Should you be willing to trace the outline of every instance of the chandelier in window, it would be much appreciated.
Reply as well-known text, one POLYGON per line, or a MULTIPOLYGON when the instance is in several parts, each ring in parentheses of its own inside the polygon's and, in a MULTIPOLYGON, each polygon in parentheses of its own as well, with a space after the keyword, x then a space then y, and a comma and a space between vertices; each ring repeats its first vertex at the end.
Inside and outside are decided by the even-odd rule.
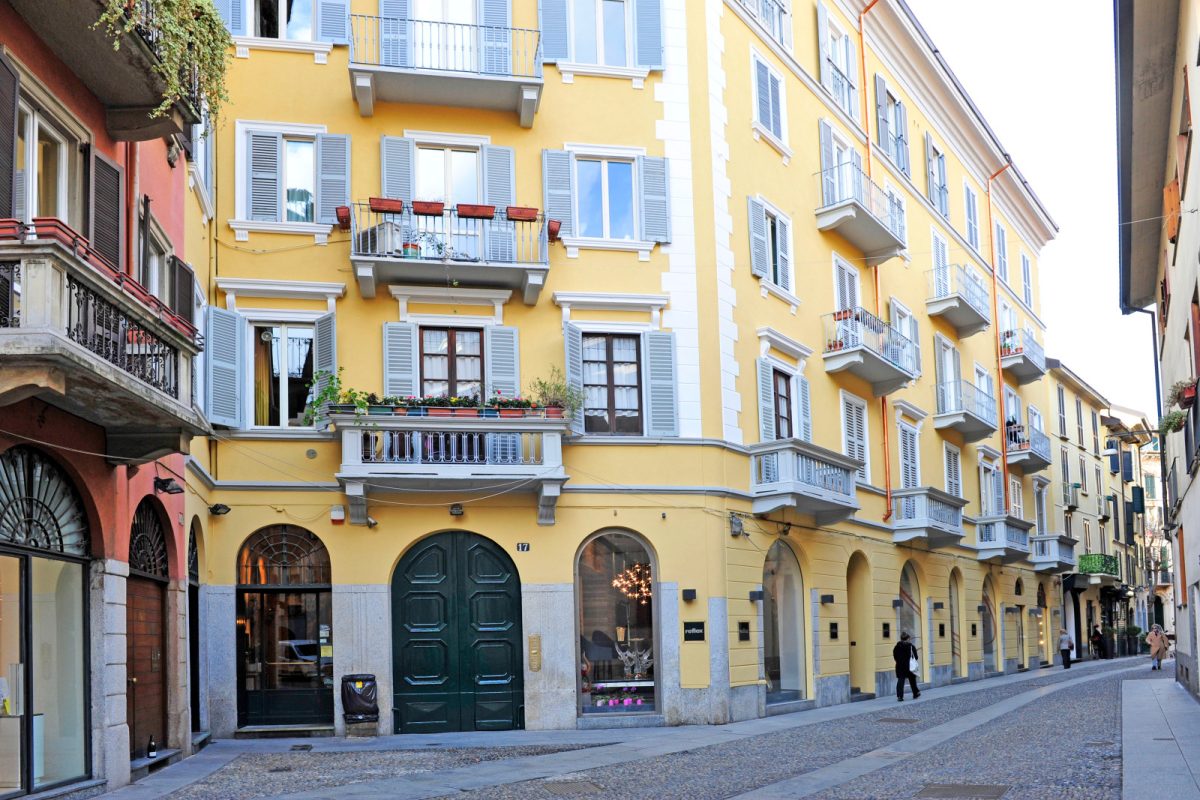
POLYGON ((628 598, 636 601, 642 605, 648 604, 652 595, 652 573, 649 564, 635 563, 618 574, 612 580, 612 586, 617 589, 628 598))

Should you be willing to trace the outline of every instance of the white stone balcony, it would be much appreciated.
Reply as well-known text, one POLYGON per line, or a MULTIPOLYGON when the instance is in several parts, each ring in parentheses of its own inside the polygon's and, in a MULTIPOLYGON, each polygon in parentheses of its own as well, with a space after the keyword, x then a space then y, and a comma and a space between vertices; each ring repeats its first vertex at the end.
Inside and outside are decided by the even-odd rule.
POLYGON ((787 439, 750 445, 752 474, 751 479, 752 511, 756 514, 768 514, 783 508, 792 508, 799 513, 812 515, 818 524, 827 524, 845 519, 853 515, 860 507, 856 497, 856 471, 863 465, 859 461, 799 439, 787 439))
POLYGON ((350 500, 351 522, 366 525, 369 497, 394 491, 426 491, 438 493, 494 493, 502 488, 537 496, 538 525, 554 525, 557 499, 567 478, 562 459, 562 440, 568 428, 568 421, 531 411, 502 415, 491 409, 410 409, 360 415, 336 406, 328 414, 342 440, 342 463, 337 477, 350 500))
POLYGON ((1015 378, 1021 386, 1041 379, 1047 369, 1043 347, 1027 329, 1002 331, 1001 336, 1001 364, 1004 371, 1015 378))
POLYGON ((968 381, 959 380, 942 383, 937 386, 937 412, 934 417, 934 429, 952 429, 958 431, 967 443, 979 441, 993 434, 997 429, 997 410, 995 398, 968 381))
POLYGON ((1052 464, 1050 439, 1043 431, 1019 424, 1006 424, 1007 448, 1007 465, 1018 467, 1027 475, 1044 470, 1052 464))
POLYGON ((36 218, 31 228, 11 220, 0 221, 0 407, 36 396, 106 430, 106 452, 128 463, 142 463, 174 452, 187 452, 191 436, 208 433, 210 427, 194 406, 191 387, 194 358, 201 348, 194 325, 99 257, 84 238, 54 218, 36 218))
POLYGON ((1063 535, 1053 535, 1031 537, 1032 549, 1030 559, 1036 571, 1044 573, 1061 573, 1074 571, 1076 563, 1075 548, 1077 542, 1074 538, 1063 535))
POLYGON ((848 371, 870 383, 875 396, 884 396, 904 386, 916 377, 918 360, 918 345, 862 307, 841 310, 822 316, 825 340, 823 356, 826 373, 848 371))
POLYGON ((978 560, 1000 563, 1013 563, 1028 557, 1030 552, 1029 532, 1034 523, 1009 515, 990 515, 977 519, 976 524, 977 556, 978 560))
POLYGON ((893 490, 893 506, 894 544, 923 540, 932 548, 942 547, 957 543, 963 538, 962 510, 967 501, 932 487, 893 490))
POLYGON ((540 102, 543 83, 540 30, 396 18, 353 14, 351 18, 350 62, 349 69, 352 93, 362 116, 373 116, 376 102, 447 106, 515 112, 522 127, 531 128, 540 102))
POLYGON ((954 327, 960 339, 966 338, 987 328, 991 323, 990 292, 974 269, 966 265, 952 264, 933 269, 926 273, 928 286, 927 309, 929 316, 940 316, 954 327))
POLYGON ((906 236, 904 210, 900 202, 877 185, 857 165, 846 163, 825 169, 817 174, 822 205, 816 210, 817 228, 822 231, 835 231, 852 246, 862 252, 868 265, 874 266, 900 254, 906 246, 906 236))

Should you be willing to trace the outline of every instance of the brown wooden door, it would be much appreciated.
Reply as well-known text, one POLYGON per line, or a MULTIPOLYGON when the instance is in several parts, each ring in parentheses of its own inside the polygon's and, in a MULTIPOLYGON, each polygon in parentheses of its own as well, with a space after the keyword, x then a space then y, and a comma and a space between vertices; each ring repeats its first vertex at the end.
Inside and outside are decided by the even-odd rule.
POLYGON ((148 742, 152 736, 160 752, 166 745, 165 712, 165 634, 164 585, 158 581, 132 576, 127 581, 127 717, 130 730, 131 758, 145 757, 148 742))

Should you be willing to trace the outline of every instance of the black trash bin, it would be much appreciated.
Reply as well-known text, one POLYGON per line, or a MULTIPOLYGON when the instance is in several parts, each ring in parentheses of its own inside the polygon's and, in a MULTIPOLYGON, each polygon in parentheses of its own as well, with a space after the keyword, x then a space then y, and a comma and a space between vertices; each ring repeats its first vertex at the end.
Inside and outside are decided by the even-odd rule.
POLYGON ((378 693, 376 676, 372 674, 350 674, 342 676, 341 693, 345 721, 349 723, 368 722, 377 722, 379 717, 378 704, 378 693))

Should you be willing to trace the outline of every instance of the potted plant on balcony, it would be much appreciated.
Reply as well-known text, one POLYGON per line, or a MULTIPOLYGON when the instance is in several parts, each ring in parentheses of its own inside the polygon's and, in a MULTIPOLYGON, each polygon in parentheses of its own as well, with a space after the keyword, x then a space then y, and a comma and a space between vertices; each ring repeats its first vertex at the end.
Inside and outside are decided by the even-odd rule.
POLYGON ((1182 380, 1176 382, 1171 388, 1167 397, 1167 406, 1177 405, 1183 410, 1189 409, 1195 404, 1197 391, 1196 380, 1182 380))
POLYGON ((1184 426, 1187 416, 1187 412, 1180 410, 1172 410, 1166 414, 1160 419, 1159 430, 1160 436, 1164 437, 1171 433, 1181 430, 1184 426))
POLYGON ((498 416, 504 418, 522 418, 527 415, 527 410, 532 408, 534 402, 521 396, 511 397, 504 397, 498 390, 488 402, 488 407, 485 411, 489 409, 495 412, 492 416, 498 416))
POLYGON ((422 235, 419 231, 413 228, 406 228, 402 234, 403 241, 402 248, 402 256, 406 259, 419 259, 421 256, 421 245, 420 243, 422 235))
POLYGON ((558 418, 565 415, 568 419, 573 418, 582 406, 583 402, 582 391, 569 385, 562 371, 556 366, 552 366, 547 378, 537 378, 530 384, 531 393, 535 399, 535 406, 545 407, 547 417, 558 418))

